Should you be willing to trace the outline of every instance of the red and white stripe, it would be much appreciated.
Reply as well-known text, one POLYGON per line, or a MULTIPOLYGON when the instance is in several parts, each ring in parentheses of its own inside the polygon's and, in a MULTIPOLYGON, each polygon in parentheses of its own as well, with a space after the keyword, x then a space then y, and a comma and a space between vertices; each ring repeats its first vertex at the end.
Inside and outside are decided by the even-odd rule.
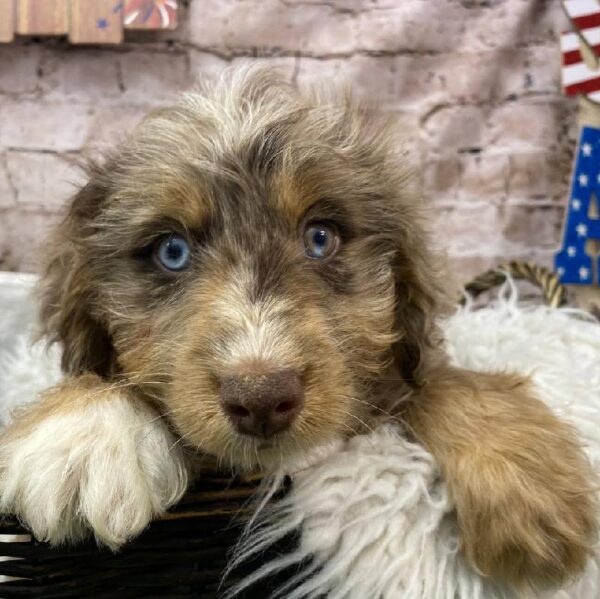
POLYGON ((570 95, 584 94, 591 100, 595 102, 600 102, 600 69, 592 69, 587 66, 584 61, 580 49, 581 39, 577 33, 563 33, 561 37, 561 46, 563 63, 562 70, 562 83, 565 94, 570 95))
POLYGON ((597 0, 563 0, 564 7, 569 17, 585 41, 594 51, 597 56, 600 56, 600 2, 597 0))

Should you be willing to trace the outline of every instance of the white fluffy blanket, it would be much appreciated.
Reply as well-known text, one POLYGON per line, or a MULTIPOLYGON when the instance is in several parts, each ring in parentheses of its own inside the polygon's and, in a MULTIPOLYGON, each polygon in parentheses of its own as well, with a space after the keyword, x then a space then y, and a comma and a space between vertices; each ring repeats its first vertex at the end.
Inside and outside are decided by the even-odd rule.
MULTIPOLYGON (((299 550, 264 566, 254 575, 257 579, 270 571, 314 557, 310 567, 300 567, 298 575, 279 594, 287 599, 327 595, 331 599, 501 599, 513 597, 511 590, 494 587, 469 569, 458 554, 457 532, 446 491, 431 457, 422 447, 408 442, 385 423, 373 433, 319 448, 293 468, 294 488, 277 510, 256 523, 242 545, 242 557, 270 543, 291 530, 301 526, 302 534, 299 550)), ((531 375, 541 395, 559 416, 571 421, 577 427, 595 468, 600 471, 600 325, 568 310, 551 310, 542 306, 518 307, 514 290, 508 288, 499 303, 481 310, 462 309, 444 323, 449 351, 456 364, 482 371, 508 369, 531 375)), ((32 279, 0 278, 0 422, 4 421, 11 406, 35 399, 37 391, 58 379, 58 354, 45 355, 39 347, 30 348, 28 344, 31 315, 27 295, 32 279)), ((594 599, 600 596, 600 557, 595 558, 581 578, 563 590, 542 594, 543 599, 594 599)))

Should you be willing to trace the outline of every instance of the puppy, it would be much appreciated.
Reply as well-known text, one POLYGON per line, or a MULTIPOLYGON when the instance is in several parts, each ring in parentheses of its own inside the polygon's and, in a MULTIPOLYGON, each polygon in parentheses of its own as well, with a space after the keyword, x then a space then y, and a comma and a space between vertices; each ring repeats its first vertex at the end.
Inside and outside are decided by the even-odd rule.
POLYGON ((302 95, 268 71, 248 69, 231 72, 212 88, 183 96, 176 105, 149 115, 123 145, 89 170, 89 181, 77 192, 48 252, 48 264, 41 283, 41 320, 46 336, 62 344, 65 381, 19 414, 0 440, 0 508, 21 516, 37 537, 55 543, 77 539, 91 529, 98 541, 116 549, 182 496, 190 475, 189 454, 211 453, 227 466, 272 468, 286 462, 286 457, 338 436, 364 432, 383 411, 398 419, 437 459, 455 502, 464 553, 477 571, 518 584, 558 583, 582 570, 596 533, 593 474, 570 428, 557 420, 535 396, 526 380, 507 374, 482 375, 449 366, 436 321, 444 305, 434 261, 428 248, 419 201, 411 188, 409 162, 391 132, 393 123, 345 97, 336 99, 313 93, 302 95))

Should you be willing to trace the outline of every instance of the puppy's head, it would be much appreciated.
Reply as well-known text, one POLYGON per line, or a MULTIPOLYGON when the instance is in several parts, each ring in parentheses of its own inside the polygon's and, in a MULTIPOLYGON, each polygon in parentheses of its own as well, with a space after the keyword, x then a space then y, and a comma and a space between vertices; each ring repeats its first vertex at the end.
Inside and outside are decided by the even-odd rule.
POLYGON ((394 360, 400 377, 409 384, 418 384, 425 351, 431 338, 436 300, 430 264, 403 160, 389 137, 389 124, 344 98, 337 102, 301 95, 269 72, 249 70, 234 72, 210 89, 186 95, 176 106, 151 114, 124 145, 90 171, 89 182, 77 193, 53 246, 42 288, 42 319, 48 335, 63 342, 63 369, 70 374, 92 372, 132 384, 159 402, 165 414, 188 444, 236 464, 266 463, 293 450, 307 448, 334 434, 356 431, 373 401, 369 392, 394 360))

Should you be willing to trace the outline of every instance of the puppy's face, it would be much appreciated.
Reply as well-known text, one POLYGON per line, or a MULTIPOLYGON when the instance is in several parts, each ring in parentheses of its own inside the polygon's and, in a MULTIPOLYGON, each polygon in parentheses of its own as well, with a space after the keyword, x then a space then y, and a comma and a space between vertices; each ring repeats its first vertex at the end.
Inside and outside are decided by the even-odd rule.
POLYGON ((91 370, 135 384, 148 396, 157 400, 186 443, 231 463, 246 466, 272 463, 292 451, 306 449, 334 435, 359 430, 372 403, 370 390, 395 356, 400 370, 411 379, 420 361, 433 302, 421 236, 399 166, 390 156, 383 131, 355 107, 324 105, 304 98, 265 74, 241 74, 206 95, 191 94, 177 106, 149 117, 122 148, 92 174, 89 184, 77 195, 47 272, 43 318, 65 345, 64 367, 73 373, 91 370))

